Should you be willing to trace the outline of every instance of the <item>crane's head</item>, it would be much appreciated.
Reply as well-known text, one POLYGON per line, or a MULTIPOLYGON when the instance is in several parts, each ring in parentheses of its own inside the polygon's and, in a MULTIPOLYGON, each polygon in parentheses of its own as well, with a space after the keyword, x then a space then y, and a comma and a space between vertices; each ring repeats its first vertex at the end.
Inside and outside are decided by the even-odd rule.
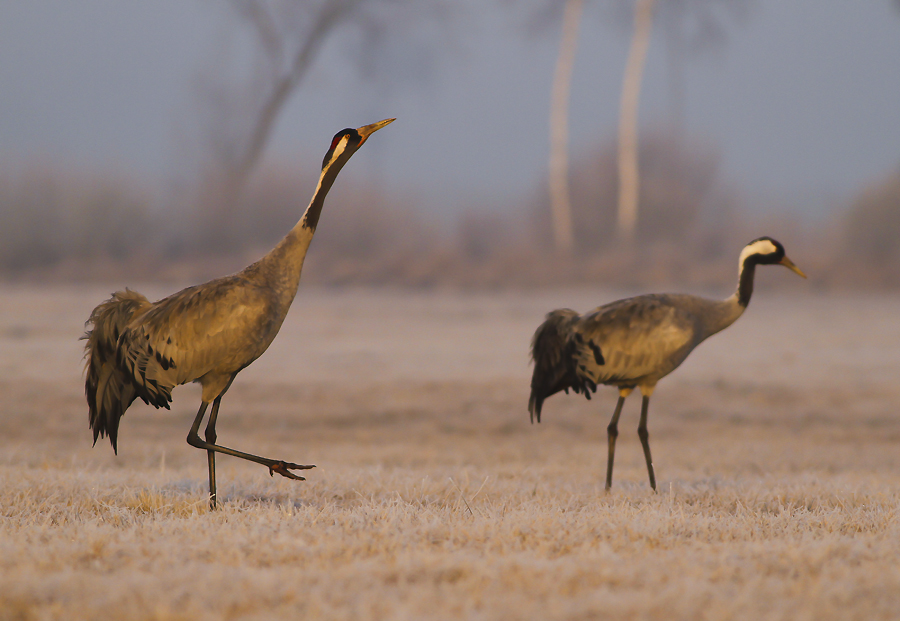
POLYGON ((347 161, 352 154, 361 147, 371 134, 389 124, 395 120, 395 118, 391 118, 355 129, 349 128, 343 129, 334 136, 329 150, 326 154, 324 158, 322 167, 323 171, 336 163, 342 164, 347 161))
POLYGON ((781 264, 802 277, 806 278, 805 274, 786 256, 784 248, 781 243, 769 237, 761 237, 752 241, 742 250, 739 261, 740 269, 743 270, 746 265, 767 264, 781 264))
POLYGON ((324 158, 318 185, 308 208, 301 221, 304 228, 315 231, 325 198, 340 171, 344 165, 368 138, 371 134, 394 121, 396 119, 392 118, 355 129, 347 128, 337 133, 334 137, 330 147, 324 158))

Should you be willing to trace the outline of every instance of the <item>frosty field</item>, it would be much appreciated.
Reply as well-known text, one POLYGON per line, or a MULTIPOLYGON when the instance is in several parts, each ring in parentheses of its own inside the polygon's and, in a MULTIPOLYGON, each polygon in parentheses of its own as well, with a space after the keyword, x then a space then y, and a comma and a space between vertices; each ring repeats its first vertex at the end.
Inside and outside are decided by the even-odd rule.
MULTIPOLYGON (((759 288, 744 318, 697 349, 680 369, 660 383, 651 403, 649 428, 660 493, 651 493, 636 432, 640 399, 632 395, 621 418, 613 492, 604 493, 607 426, 617 391, 603 387, 591 402, 574 395, 549 398, 541 425, 528 423, 529 338, 546 311, 565 305, 583 311, 631 292, 584 289, 487 293, 302 288, 280 335, 267 353, 241 374, 223 400, 217 431, 221 445, 316 466, 303 483, 270 476, 264 467, 219 456, 220 512, 207 510, 205 454, 184 442, 200 400, 197 386, 177 388, 171 412, 134 404, 121 423, 117 458, 105 439, 92 448, 83 393, 80 333, 91 308, 116 288, 0 285, 0 619, 727 619, 894 619, 900 607, 900 296, 885 294, 821 294, 799 285, 776 291, 759 288)), ((135 288, 154 299, 177 289, 155 285, 135 288)))

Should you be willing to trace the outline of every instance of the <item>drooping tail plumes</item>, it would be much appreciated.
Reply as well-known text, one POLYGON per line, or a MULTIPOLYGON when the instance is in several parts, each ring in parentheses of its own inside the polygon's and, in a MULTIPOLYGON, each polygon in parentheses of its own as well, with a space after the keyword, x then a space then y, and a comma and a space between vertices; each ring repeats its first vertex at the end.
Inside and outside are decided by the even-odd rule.
POLYGON ((96 307, 86 323, 86 332, 82 338, 87 341, 85 346, 86 368, 85 391, 89 407, 89 419, 95 445, 98 438, 108 436, 113 447, 117 453, 117 434, 120 418, 138 395, 132 378, 118 367, 116 361, 117 342, 121 333, 135 315, 149 308, 150 302, 139 293, 127 289, 113 294, 111 298, 96 307))
POLYGON ((573 378, 573 372, 567 360, 566 349, 567 338, 573 325, 579 318, 579 314, 570 309, 559 309, 548 314, 544 322, 536 331, 532 340, 532 358, 534 362, 534 369, 531 384, 531 393, 528 405, 532 423, 536 417, 539 424, 544 400, 555 393, 577 385, 577 378, 573 378))

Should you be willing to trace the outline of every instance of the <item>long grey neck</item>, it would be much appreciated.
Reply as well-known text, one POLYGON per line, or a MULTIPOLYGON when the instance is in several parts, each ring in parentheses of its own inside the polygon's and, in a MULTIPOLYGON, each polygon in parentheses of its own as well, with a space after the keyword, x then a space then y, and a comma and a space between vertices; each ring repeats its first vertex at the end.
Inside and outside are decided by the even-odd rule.
POLYGON ((723 330, 735 322, 745 311, 752 295, 756 264, 751 260, 745 259, 740 266, 740 270, 737 288, 731 296, 724 300, 713 302, 713 308, 706 314, 704 322, 704 338, 723 330))
POLYGON ((339 171, 350 156, 348 152, 345 157, 338 158, 322 171, 314 194, 302 217, 286 236, 266 255, 256 265, 269 284, 276 288, 281 297, 287 298, 288 305, 296 294, 305 257, 315 232, 326 196, 333 184, 339 171))

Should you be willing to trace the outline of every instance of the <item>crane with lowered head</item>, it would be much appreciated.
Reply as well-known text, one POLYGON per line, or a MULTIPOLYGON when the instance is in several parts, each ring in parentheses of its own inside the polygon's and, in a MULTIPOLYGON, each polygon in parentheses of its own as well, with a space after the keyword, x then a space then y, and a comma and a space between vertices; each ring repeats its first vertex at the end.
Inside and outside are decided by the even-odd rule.
POLYGON ((529 405, 531 420, 540 422, 544 399, 560 391, 581 393, 589 400, 599 384, 611 385, 619 388, 619 398, 608 428, 608 453, 606 490, 611 489, 614 456, 620 415, 625 400, 636 387, 642 392, 642 406, 638 432, 642 445, 652 490, 656 491, 656 480, 650 452, 647 424, 649 401, 658 381, 676 369, 700 342, 733 324, 745 311, 752 295, 756 265, 783 265, 804 278, 805 274, 786 256, 782 244, 769 237, 762 237, 748 243, 740 253, 738 286, 733 295, 722 301, 683 294, 650 294, 620 300, 599 307, 583 315, 571 309, 561 309, 550 312, 532 338, 532 356, 534 364, 529 405))

